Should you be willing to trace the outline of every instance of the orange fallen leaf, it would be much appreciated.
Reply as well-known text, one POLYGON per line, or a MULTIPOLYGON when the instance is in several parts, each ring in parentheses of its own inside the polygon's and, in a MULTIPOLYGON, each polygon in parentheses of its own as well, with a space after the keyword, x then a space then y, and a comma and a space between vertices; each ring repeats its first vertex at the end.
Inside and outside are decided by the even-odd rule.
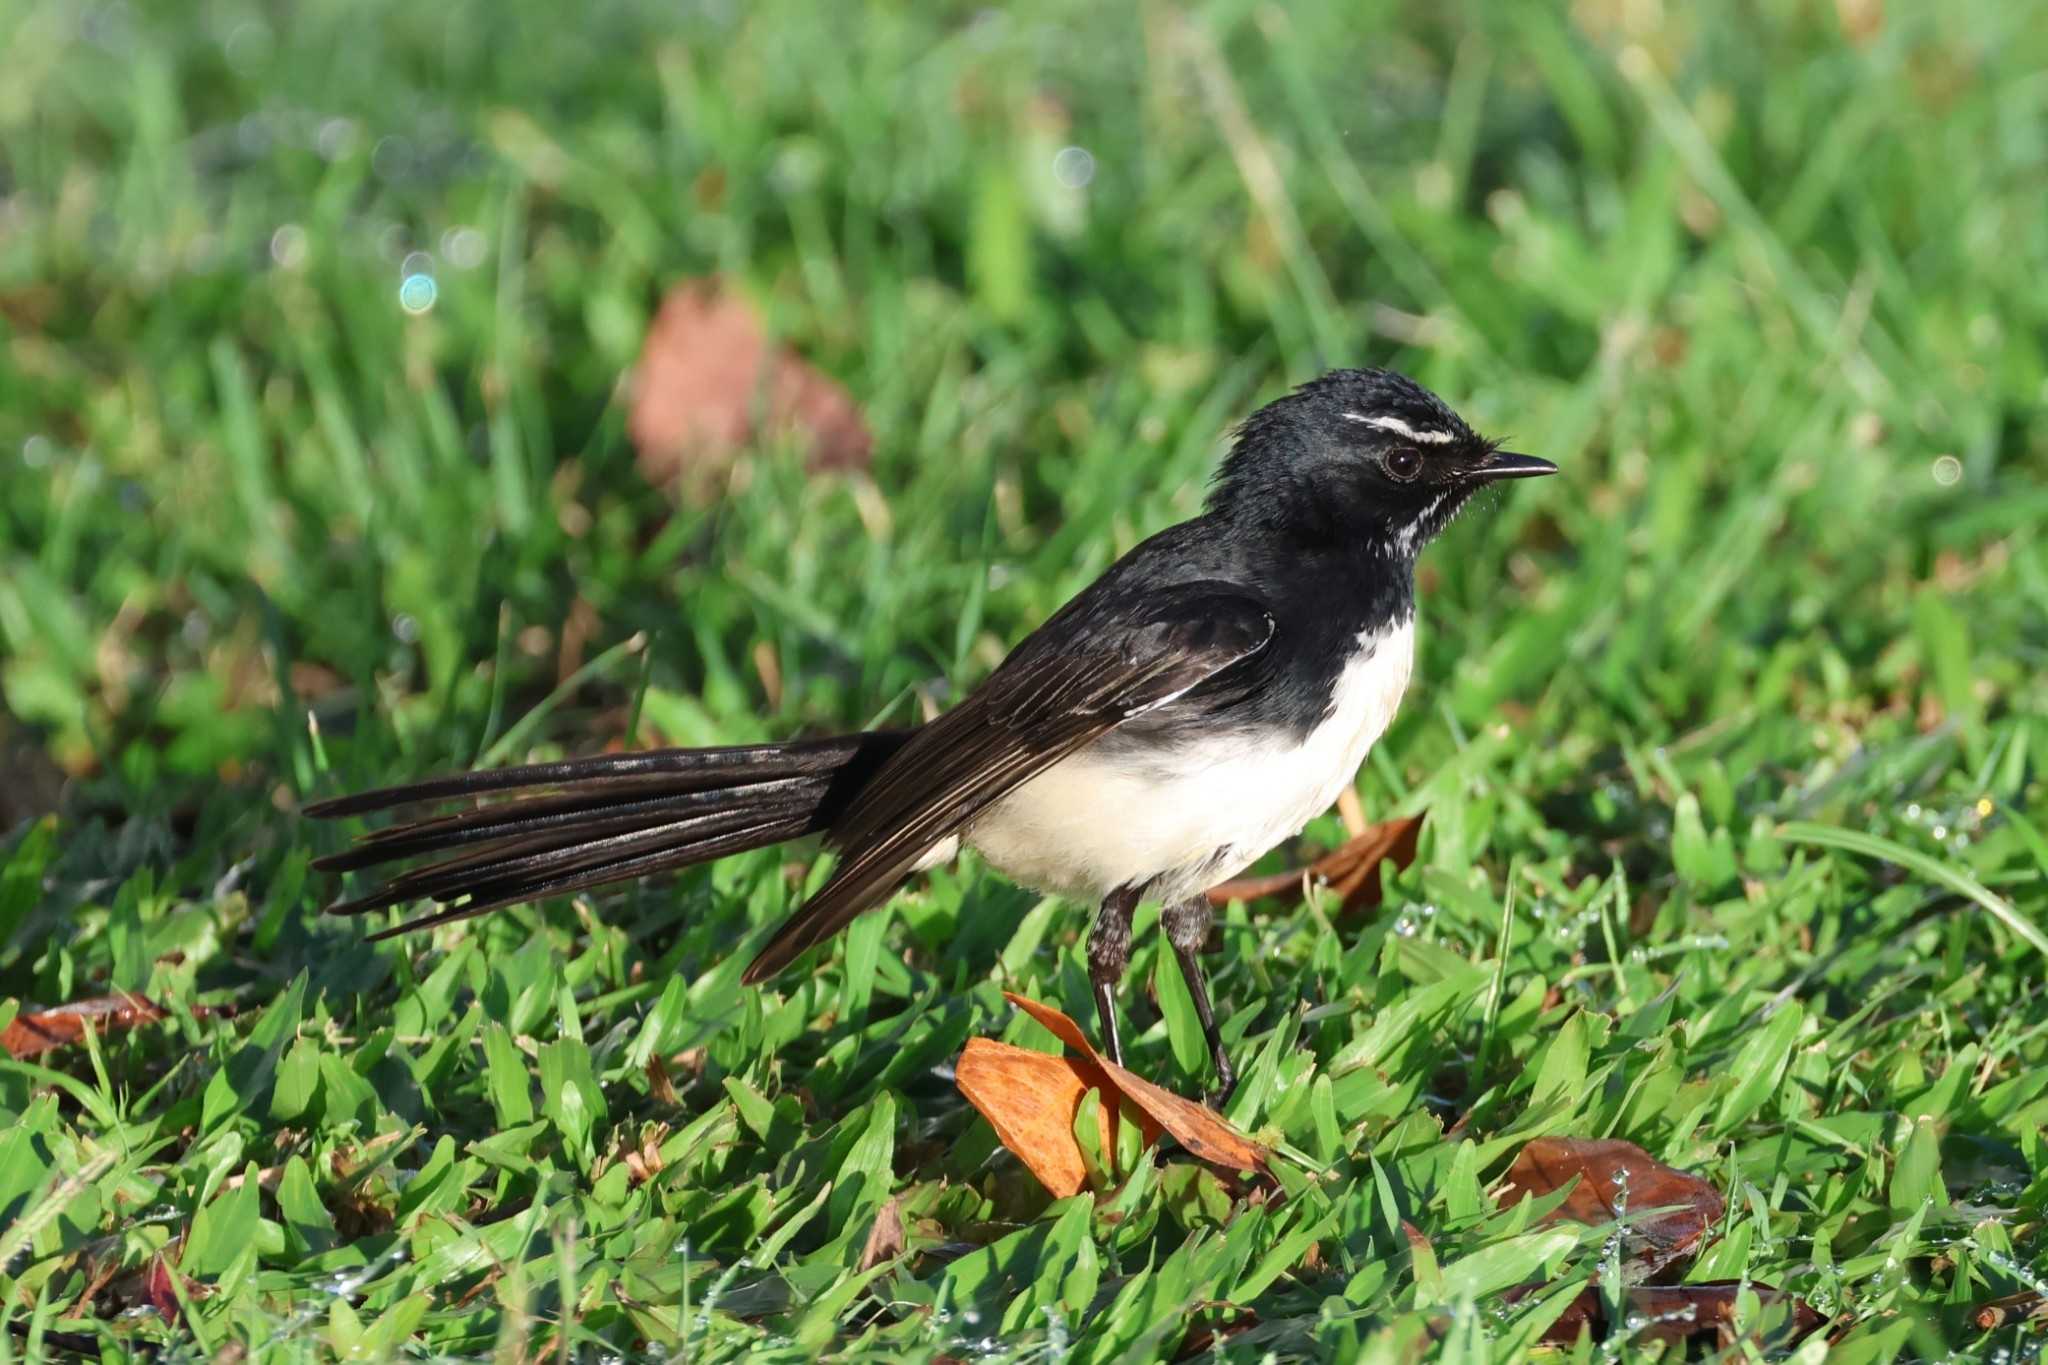
MULTIPOLYGON (((122 993, 85 999, 45 1009, 22 1012, 0 1034, 0 1048, 16 1060, 82 1040, 88 1021, 101 1037, 112 1031, 133 1028, 169 1017, 167 1011, 144 996, 122 993)), ((232 1006, 194 1006, 191 1011, 196 1018, 233 1015, 232 1006)))
POLYGON ((1694 1251, 1724 1213, 1723 1197, 1712 1183, 1664 1164, 1633 1143, 1617 1140, 1591 1140, 1546 1137, 1530 1141, 1518 1154, 1506 1175, 1507 1191, 1502 1203, 1510 1206, 1522 1198, 1548 1195, 1578 1179, 1565 1200, 1545 1221, 1571 1221, 1598 1226, 1632 1213, 1623 1234, 1627 1258, 1648 1273, 1694 1251))
POLYGON ((671 288, 648 332, 634 376, 627 426, 643 475, 655 484, 677 483, 690 473, 722 471, 746 447, 762 436, 794 436, 812 468, 861 468, 868 462, 873 441, 854 402, 843 387, 770 338, 752 305, 716 280, 698 280, 671 288))
POLYGON ((1304 869, 1236 879, 1211 888, 1206 894, 1212 904, 1223 905, 1235 900, 1252 900, 1301 892, 1304 880, 1329 886, 1338 894, 1342 912, 1353 912, 1378 906, 1382 895, 1379 864, 1391 860, 1398 870, 1407 868, 1415 859, 1420 831, 1427 812, 1369 826, 1304 869))
POLYGON ((1214 1111, 1145 1080, 1097 1053, 1074 1020, 1052 1007, 1007 991, 1005 997, 1047 1028, 1072 1051, 1059 1058, 983 1039, 970 1040, 956 1068, 956 1082, 966 1097, 988 1119, 1002 1141, 1057 1198, 1077 1193, 1085 1183, 1085 1163, 1071 1128, 1084 1095, 1093 1088, 1102 1096, 1101 1150, 1113 1150, 1120 1100, 1131 1101, 1144 1145, 1150 1147, 1168 1133, 1196 1158, 1230 1171, 1266 1170, 1269 1150, 1240 1133, 1214 1111))
POLYGON ((1156 1141, 1158 1129, 1170 1134, 1199 1159, 1233 1171, 1264 1170, 1269 1154, 1266 1148, 1244 1136, 1208 1106, 1184 1098, 1138 1076, 1097 1053, 1074 1021, 1055 1008, 1007 991, 1005 996, 1099 1068, 1116 1090, 1127 1096, 1156 1129, 1144 1124, 1147 1146, 1156 1141))
MULTIPOLYGON (((1086 1164, 1073 1130, 1074 1121, 1086 1092, 1104 1087, 1084 1079, 1073 1058, 1055 1056, 983 1038, 970 1038, 955 1068, 956 1084, 966 1098, 990 1122, 999 1139, 1056 1198, 1070 1197, 1086 1185, 1086 1164)), ((1105 1092, 1102 1107, 1101 1151, 1113 1150, 1114 1095, 1105 1092)))

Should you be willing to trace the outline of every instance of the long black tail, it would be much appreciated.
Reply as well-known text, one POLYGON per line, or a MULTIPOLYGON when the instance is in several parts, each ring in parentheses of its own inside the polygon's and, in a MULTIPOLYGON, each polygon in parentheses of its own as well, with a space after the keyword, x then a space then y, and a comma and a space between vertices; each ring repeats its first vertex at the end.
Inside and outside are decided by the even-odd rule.
POLYGON ((426 899, 440 909, 371 936, 378 938, 480 914, 508 905, 595 888, 787 841, 825 829, 911 731, 877 731, 834 738, 726 748, 657 750, 465 773, 319 802, 304 808, 314 818, 337 818, 417 804, 493 796, 509 798, 402 823, 364 835, 351 849, 319 859, 315 868, 343 873, 431 855, 453 854, 391 876, 372 891, 328 906, 328 913, 354 915, 426 899))

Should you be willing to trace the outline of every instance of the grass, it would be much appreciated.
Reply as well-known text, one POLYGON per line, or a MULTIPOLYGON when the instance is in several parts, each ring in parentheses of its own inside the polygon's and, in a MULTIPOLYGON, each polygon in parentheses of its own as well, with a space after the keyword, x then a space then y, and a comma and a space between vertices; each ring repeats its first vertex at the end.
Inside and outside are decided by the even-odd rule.
MULTIPOLYGON (((1717 1182, 1730 1211, 1692 1275, 1781 1284, 1838 1318, 1829 1360, 2040 1358, 2040 1334, 1978 1327, 1970 1306, 2048 1281, 2048 793, 2048 549, 2048 217, 2048 30, 2011 4, 1528 5, 840 6, 98 4, 0 0, 0 787, 0 998, 44 1005, 119 988, 148 991, 174 1020, 0 1067, 0 1350, 32 1356, 71 1332, 116 1358, 543 1357, 1144 1359, 1247 1306, 1257 1323, 1215 1347, 1227 1358, 1515 1359, 1559 1305, 1494 1297, 1528 1277, 1576 1285, 1600 1267, 1600 1237, 1528 1232, 1483 1193, 1532 1135, 1621 1136, 1717 1182), (1371 923, 1261 905, 1226 915, 1214 983, 1246 1074, 1233 1117, 1325 1166, 1258 1207, 1181 1166, 1052 1207, 955 1093, 945 1068, 973 1034, 1051 1046, 999 998, 1006 985, 1088 1017, 1080 907, 1039 905, 971 862, 931 875, 769 991, 739 989, 744 950, 816 879, 773 855, 378 946, 316 912, 330 888, 306 867, 341 836, 293 814, 302 800, 445 767, 634 743, 736 741, 899 718, 963 685, 1121 549, 1194 508, 1228 422, 1328 363, 1397 363, 1566 473, 1470 514, 1428 557, 1416 687, 1359 781, 1368 812, 1431 811, 1420 857, 1371 923), (763 450, 713 505, 677 507, 634 475, 618 384, 665 284, 715 271, 736 279, 785 337, 852 391, 877 436, 870 477, 807 479, 784 451, 763 450), (859 1269, 871 1226, 894 1199, 909 1254, 859 1269), (437 289, 425 314, 398 306, 411 253, 437 289), (1067 144, 1093 154, 1085 189, 1051 173, 1067 144)), ((1145 998, 1163 946, 1143 932, 1132 974, 1133 1065, 1192 1093, 1198 1056, 1145 998)))

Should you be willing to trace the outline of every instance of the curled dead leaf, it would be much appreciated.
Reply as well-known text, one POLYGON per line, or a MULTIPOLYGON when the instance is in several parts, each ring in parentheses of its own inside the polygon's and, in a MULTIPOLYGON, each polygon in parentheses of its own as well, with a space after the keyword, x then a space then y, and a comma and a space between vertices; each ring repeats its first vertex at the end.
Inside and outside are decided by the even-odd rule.
POLYGON ((2048 1325, 2048 1296, 2039 1291, 2030 1290, 1986 1302, 1978 1306, 1974 1313, 1974 1321, 1981 1330, 1992 1330, 2013 1323, 2030 1323, 2048 1325))
POLYGON ((627 1168, 632 1183, 636 1186, 645 1184, 660 1174, 666 1167, 661 1152, 661 1145, 670 1133, 666 1123, 656 1122, 643 1126, 637 1147, 628 1142, 621 1144, 621 1159, 627 1168))
MULTIPOLYGON (((82 1041, 88 1022, 100 1037, 117 1030, 131 1029, 167 1018, 170 1012, 142 995, 119 993, 76 1001, 47 1009, 22 1011, 0 1034, 0 1047, 16 1060, 82 1041)), ((194 1006, 191 1011, 195 1018, 232 1017, 233 1006, 194 1006)))
POLYGON ((1083 1053, 1140 1112, 1147 1145, 1157 1140, 1157 1131, 1163 1130, 1199 1159, 1230 1171, 1264 1171, 1270 1152, 1237 1131, 1212 1108, 1180 1096, 1138 1076, 1095 1052, 1078 1025, 1060 1010, 1007 991, 1004 996, 1046 1026, 1069 1047, 1083 1053))
POLYGON ((645 1066, 651 1096, 665 1106, 673 1108, 680 1105, 680 1100, 666 1065, 658 1055, 650 1055, 645 1066))
POLYGON ((844 388, 784 347, 772 343, 758 314, 747 301, 715 279, 681 283, 667 294, 646 337, 634 376, 627 426, 643 476, 656 484, 679 484, 694 493, 702 475, 725 470, 745 447, 762 438, 789 437, 801 446, 811 469, 866 467, 873 442, 856 405, 844 388))
POLYGON ((1206 895, 1213 905, 1285 895, 1299 896, 1305 882, 1330 886, 1340 898, 1340 909, 1348 914, 1378 906, 1383 895, 1378 868, 1390 860, 1397 870, 1405 869, 1415 859, 1420 832, 1427 812, 1371 825, 1305 868, 1273 874, 1235 879, 1210 889, 1206 895))
POLYGON ((1130 1100, 1146 1147, 1170 1133, 1193 1157, 1228 1171, 1266 1171, 1269 1151, 1240 1133, 1214 1111, 1145 1080, 1097 1053, 1074 1020, 1055 1008, 1006 991, 1006 997, 1055 1034, 1071 1051, 1057 1058, 985 1039, 970 1040, 956 1068, 956 1081, 965 1096, 988 1119, 1002 1141, 1056 1198, 1077 1193, 1085 1184, 1086 1166, 1072 1128, 1084 1095, 1093 1088, 1102 1096, 1101 1150, 1113 1150, 1120 1099, 1130 1100))
POLYGON ((863 1248, 857 1270, 865 1271, 901 1255, 907 1245, 898 1200, 892 1196, 886 1200, 877 1214, 863 1248))
POLYGON ((205 1297, 211 1292, 207 1287, 185 1276, 172 1265, 164 1253, 160 1252, 151 1258, 144 1270, 141 1286, 142 1301, 168 1323, 178 1324, 184 1321, 179 1295, 181 1289, 187 1302, 205 1297))
POLYGON ((970 1039, 955 1067, 955 1083, 971 1104, 990 1122, 1000 1140, 1057 1199, 1077 1194, 1086 1184, 1086 1164, 1072 1126, 1084 1096, 1092 1088, 1103 1092, 1101 1150, 1112 1150, 1116 1123, 1113 1099, 1100 1075, 1087 1076, 1072 1058, 1054 1056, 983 1038, 970 1039))
POLYGON ((1679 1258, 1693 1253, 1724 1212, 1724 1200, 1712 1183, 1659 1162, 1643 1149, 1625 1141, 1543 1137, 1533 1140, 1520 1151, 1507 1174, 1503 1205, 1553 1193, 1577 1180, 1564 1202, 1546 1221, 1572 1221, 1595 1226, 1626 1218, 1624 1247, 1632 1267, 1645 1275, 1679 1258))

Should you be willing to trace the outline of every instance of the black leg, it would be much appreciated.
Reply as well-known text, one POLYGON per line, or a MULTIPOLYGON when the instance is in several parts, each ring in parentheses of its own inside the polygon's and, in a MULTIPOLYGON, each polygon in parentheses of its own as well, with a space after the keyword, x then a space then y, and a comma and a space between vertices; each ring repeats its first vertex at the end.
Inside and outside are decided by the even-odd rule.
POLYGON ((1224 1049, 1197 954, 1201 951, 1213 920, 1213 910, 1205 897, 1197 897, 1165 908, 1162 915, 1163 925, 1195 1007, 1217 1076, 1217 1087, 1208 1100, 1213 1107, 1221 1107, 1234 1091, 1237 1081, 1236 1073, 1224 1049))
POLYGON ((1131 957, 1131 920, 1139 898, 1136 888, 1120 888, 1105 898, 1100 907, 1087 941, 1089 969, 1105 1051, 1118 1066, 1124 1065, 1115 1009, 1115 997, 1131 957))

